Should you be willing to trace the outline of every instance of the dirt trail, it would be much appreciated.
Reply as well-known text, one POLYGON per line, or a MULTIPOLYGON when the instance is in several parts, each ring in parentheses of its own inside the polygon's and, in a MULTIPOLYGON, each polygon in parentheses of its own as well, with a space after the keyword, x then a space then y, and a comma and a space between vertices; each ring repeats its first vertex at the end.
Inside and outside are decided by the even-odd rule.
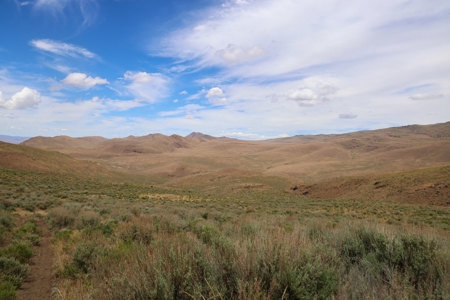
POLYGON ((47 300, 51 298, 52 282, 52 273, 53 255, 51 241, 51 235, 44 221, 41 218, 38 222, 39 229, 40 227, 43 233, 40 240, 40 246, 34 248, 35 254, 30 264, 30 275, 22 285, 17 294, 17 299, 20 300, 47 300))

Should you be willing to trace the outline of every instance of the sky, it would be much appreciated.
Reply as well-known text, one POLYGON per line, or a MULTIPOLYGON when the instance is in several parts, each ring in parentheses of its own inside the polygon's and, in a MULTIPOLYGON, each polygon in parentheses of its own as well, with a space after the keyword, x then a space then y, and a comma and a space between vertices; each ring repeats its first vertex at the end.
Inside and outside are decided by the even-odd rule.
POLYGON ((308 134, 324 134, 376 129, 413 124, 432 124, 450 121, 450 0, 321 0, 92 0, 0 0, 0 134, 15 136, 103 136, 108 138, 155 133, 187 135, 191 132, 253 140, 308 134))

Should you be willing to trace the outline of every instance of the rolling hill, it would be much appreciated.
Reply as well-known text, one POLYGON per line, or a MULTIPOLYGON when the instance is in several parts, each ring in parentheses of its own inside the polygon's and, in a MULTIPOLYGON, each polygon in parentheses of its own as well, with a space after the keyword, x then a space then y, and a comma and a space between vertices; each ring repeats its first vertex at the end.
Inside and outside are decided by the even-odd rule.
POLYGON ((84 177, 109 178, 118 178, 118 174, 101 166, 97 163, 77 160, 67 155, 57 152, 38 149, 22 145, 16 145, 8 143, 0 142, 0 166, 1 168, 35 172, 59 174, 80 176, 84 177))
POLYGON ((225 138, 215 138, 199 133, 193 133, 185 137, 174 135, 150 134, 146 136, 109 139, 98 137, 73 138, 64 136, 49 138, 40 137, 32 138, 22 143, 24 145, 61 152, 75 158, 97 162, 113 170, 135 174, 159 176, 169 181, 175 178, 185 177, 190 182, 195 176, 215 173, 225 169, 239 169, 265 175, 277 176, 309 182, 342 176, 389 172, 424 167, 444 165, 450 163, 450 122, 448 123, 422 126, 416 125, 370 131, 365 131, 336 135, 299 136, 261 141, 248 141, 225 138))
MULTIPOLYGON (((373 194, 383 198, 398 192, 380 193, 389 189, 380 188, 373 190, 372 181, 382 181, 389 174, 418 169, 429 168, 438 173, 450 164, 450 122, 441 124, 421 126, 415 125, 369 131, 363 131, 344 134, 299 136, 261 141, 248 141, 226 138, 216 138, 200 133, 193 133, 185 137, 174 135, 150 134, 146 136, 109 139, 98 137, 73 138, 65 136, 50 138, 38 137, 29 139, 21 144, 42 149, 57 151, 73 158, 101 165, 111 171, 152 178, 170 187, 196 187, 207 190, 214 190, 219 186, 239 189, 242 185, 257 186, 276 186, 281 189, 288 189, 294 184, 298 186, 298 193, 308 192, 315 197, 365 197, 373 194), (342 195, 331 192, 326 187, 342 186, 341 181, 348 177, 359 178, 355 184, 349 184, 342 195)), ((446 203, 444 192, 436 203, 446 203)), ((417 181, 423 186, 427 182, 426 176, 417 181)), ((416 176, 434 173, 420 172, 416 176)), ((397 196, 400 201, 406 196, 397 196)), ((404 183, 416 187, 417 184, 404 183)))

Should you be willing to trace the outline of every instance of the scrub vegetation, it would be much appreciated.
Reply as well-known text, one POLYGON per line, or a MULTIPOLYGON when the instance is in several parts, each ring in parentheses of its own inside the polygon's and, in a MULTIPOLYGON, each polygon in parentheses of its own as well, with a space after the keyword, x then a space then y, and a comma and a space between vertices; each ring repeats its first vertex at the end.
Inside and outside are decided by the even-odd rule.
POLYGON ((0 169, 0 299, 12 299, 28 274, 28 265, 41 235, 35 219, 44 218, 52 232, 55 258, 53 269, 56 280, 53 290, 53 299, 363 299, 449 299, 450 293, 450 207, 414 203, 352 199, 316 199, 288 192, 279 182, 263 176, 242 179, 239 190, 226 182, 212 193, 203 188, 163 187, 137 181, 120 181, 0 169))

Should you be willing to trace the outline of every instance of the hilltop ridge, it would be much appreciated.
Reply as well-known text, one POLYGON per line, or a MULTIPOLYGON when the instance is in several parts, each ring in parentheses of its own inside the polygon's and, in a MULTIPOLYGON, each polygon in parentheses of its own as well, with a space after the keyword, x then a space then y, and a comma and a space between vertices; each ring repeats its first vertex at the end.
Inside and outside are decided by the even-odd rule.
POLYGON ((156 133, 145 136, 107 139, 100 137, 73 138, 65 136, 50 138, 38 137, 27 140, 22 145, 60 152, 75 158, 97 162, 112 170, 135 174, 158 176, 165 181, 172 181, 182 185, 200 180, 208 180, 214 177, 216 172, 230 169, 248 171, 257 174, 300 180, 307 182, 346 175, 360 175, 450 164, 450 122, 431 125, 416 125, 332 135, 320 135, 298 136, 258 141, 253 141, 212 137, 202 133, 194 132, 184 137, 175 134, 170 136, 156 133))

